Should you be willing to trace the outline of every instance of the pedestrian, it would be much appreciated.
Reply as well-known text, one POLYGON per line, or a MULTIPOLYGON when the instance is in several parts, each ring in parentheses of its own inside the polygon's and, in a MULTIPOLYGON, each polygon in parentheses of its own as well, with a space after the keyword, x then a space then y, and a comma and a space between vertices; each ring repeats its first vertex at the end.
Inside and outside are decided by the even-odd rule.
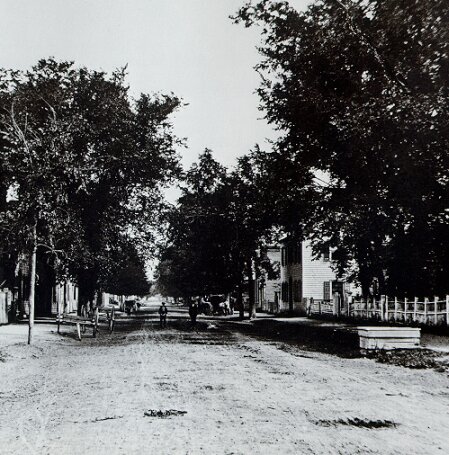
POLYGON ((196 323, 196 320, 198 313, 199 310, 197 301, 195 301, 190 305, 189 309, 189 313, 191 321, 193 327, 195 327, 196 323))
POLYGON ((162 304, 159 308, 158 312, 160 317, 160 326, 161 328, 166 327, 166 321, 168 310, 165 302, 162 302, 162 304))

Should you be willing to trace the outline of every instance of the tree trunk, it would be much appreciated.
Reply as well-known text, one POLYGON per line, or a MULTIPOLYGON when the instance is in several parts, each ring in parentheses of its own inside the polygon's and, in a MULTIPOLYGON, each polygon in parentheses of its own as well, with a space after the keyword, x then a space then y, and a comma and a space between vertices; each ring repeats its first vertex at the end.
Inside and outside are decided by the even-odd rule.
POLYGON ((28 340, 28 344, 32 344, 33 338, 34 319, 35 307, 35 300, 36 268, 37 244, 36 222, 33 226, 32 237, 32 244, 30 266, 30 279, 29 302, 29 323, 28 340))
POLYGON ((250 261, 249 259, 247 268, 248 280, 248 284, 249 306, 249 318, 252 319, 256 318, 255 292, 255 283, 253 275, 253 264, 251 259, 250 261))

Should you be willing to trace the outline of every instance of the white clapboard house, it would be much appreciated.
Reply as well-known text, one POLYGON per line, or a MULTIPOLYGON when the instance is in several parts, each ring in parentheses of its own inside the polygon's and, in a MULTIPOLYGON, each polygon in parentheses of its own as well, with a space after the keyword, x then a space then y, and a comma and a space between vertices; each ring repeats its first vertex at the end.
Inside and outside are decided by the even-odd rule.
POLYGON ((321 257, 317 259, 312 256, 312 249, 309 241, 297 242, 293 242, 284 237, 281 246, 281 288, 279 309, 280 313, 286 311, 306 314, 306 303, 307 299, 330 301, 333 297, 334 293, 338 292, 343 300, 348 294, 356 292, 356 288, 342 279, 338 279, 331 266, 332 255, 330 250, 321 257))

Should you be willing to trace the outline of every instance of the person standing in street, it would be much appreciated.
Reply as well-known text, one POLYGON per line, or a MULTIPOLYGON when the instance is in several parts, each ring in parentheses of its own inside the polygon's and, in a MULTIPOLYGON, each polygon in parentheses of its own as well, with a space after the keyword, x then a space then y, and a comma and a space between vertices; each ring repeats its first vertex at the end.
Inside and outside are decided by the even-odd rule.
POLYGON ((198 314, 198 310, 199 310, 197 301, 195 301, 190 305, 189 309, 189 313, 192 325, 192 327, 195 327, 196 323, 197 316, 198 314))
POLYGON ((166 321, 168 310, 164 301, 162 304, 159 308, 158 312, 160 317, 160 327, 162 328, 166 327, 166 321))

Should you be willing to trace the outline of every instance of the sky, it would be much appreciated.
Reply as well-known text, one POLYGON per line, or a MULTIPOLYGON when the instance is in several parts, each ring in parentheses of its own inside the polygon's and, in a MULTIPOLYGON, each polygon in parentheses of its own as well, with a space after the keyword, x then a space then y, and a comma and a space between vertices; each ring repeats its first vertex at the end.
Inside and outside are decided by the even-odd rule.
MULTIPOLYGON (((260 58, 255 47, 260 41, 259 29, 245 29, 242 24, 236 25, 228 18, 243 4, 245 0, 0 0, 0 68, 28 69, 40 59, 52 56, 59 60, 73 60, 76 64, 109 72, 128 64, 128 80, 133 96, 143 93, 174 93, 186 103, 173 118, 175 134, 186 139, 187 148, 180 150, 183 166, 189 166, 206 147, 213 150, 215 158, 227 166, 232 166, 237 156, 245 154, 257 143, 268 148, 265 138, 275 138, 275 131, 262 119, 263 113, 258 110, 259 101, 255 91, 259 84, 259 77, 253 68, 260 58)), ((296 9, 304 8, 309 0, 291 0, 296 9)))

